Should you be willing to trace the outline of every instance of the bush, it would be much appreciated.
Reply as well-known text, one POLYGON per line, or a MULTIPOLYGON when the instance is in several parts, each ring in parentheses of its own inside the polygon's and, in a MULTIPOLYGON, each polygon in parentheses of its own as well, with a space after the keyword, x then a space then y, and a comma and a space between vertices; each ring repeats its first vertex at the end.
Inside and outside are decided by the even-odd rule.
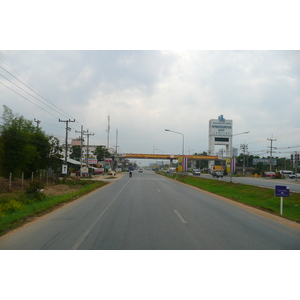
POLYGON ((23 208, 23 205, 19 202, 17 200, 11 199, 13 200, 10 200, 2 205, 1 210, 3 212, 14 212, 23 208))
POLYGON ((37 181, 33 181, 31 182, 30 182, 29 186, 25 188, 25 194, 26 198, 32 199, 34 200, 41 201, 45 199, 46 197, 46 196, 42 191, 44 187, 44 184, 41 182, 37 181))

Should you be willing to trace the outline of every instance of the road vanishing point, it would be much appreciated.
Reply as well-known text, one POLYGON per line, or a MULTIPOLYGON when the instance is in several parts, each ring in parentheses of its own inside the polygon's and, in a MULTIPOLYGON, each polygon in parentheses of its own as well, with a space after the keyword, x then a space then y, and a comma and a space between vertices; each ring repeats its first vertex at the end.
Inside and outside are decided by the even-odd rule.
POLYGON ((261 215, 247 209, 241 205, 236 205, 218 196, 208 193, 157 174, 149 170, 142 173, 134 172, 131 179, 127 173, 122 174, 110 184, 78 199, 48 214, 38 218, 18 229, 12 231, 0 238, 0 249, 37 250, 281 250, 300 249, 300 225, 294 228, 276 220, 261 215))

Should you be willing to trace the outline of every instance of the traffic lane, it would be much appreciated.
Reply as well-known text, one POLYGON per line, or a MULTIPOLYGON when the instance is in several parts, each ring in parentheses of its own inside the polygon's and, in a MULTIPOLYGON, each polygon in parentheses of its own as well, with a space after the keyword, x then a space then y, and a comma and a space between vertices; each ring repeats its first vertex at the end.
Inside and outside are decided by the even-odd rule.
POLYGON ((37 218, 32 222, 18 229, 12 231, 6 235, 0 238, 0 249, 35 250, 41 249, 56 250, 67 250, 73 248, 80 238, 99 216, 104 210, 108 208, 112 201, 123 187, 125 183, 120 179, 112 183, 64 206, 42 217, 37 218))
POLYGON ((211 239, 213 243, 212 248, 208 244, 204 246, 206 249, 300 249, 300 232, 275 221, 267 219, 222 200, 219 198, 197 190, 182 184, 182 188, 174 193, 175 189, 173 185, 164 184, 164 191, 170 195, 164 199, 173 199, 176 203, 176 207, 186 221, 190 229, 193 236, 198 236, 198 239, 206 242, 211 239))
POLYGON ((279 224, 255 215, 220 200, 216 201, 215 197, 206 195, 187 186, 182 186, 176 182, 161 177, 148 180, 144 180, 140 178, 131 179, 130 183, 116 202, 85 239, 78 249, 150 249, 253 249, 299 249, 300 233, 279 224), (151 197, 144 196, 151 195, 151 197))
POLYGON ((97 220, 110 206, 117 196, 127 183, 131 180, 127 175, 120 179, 77 200, 67 204, 63 207, 52 212, 42 217, 37 218, 32 222, 16 230, 11 231, 10 233, 0 238, 0 249, 36 250, 39 249, 60 250, 77 249, 80 240, 97 220))
MULTIPOLYGON (((300 182, 298 183, 291 179, 280 179, 262 178, 236 177, 232 177, 232 182, 240 183, 245 184, 263 187, 270 188, 275 188, 276 185, 281 185, 288 186, 290 187, 290 191, 296 192, 300 192, 300 182)), ((229 176, 225 176, 222 178, 214 178, 210 175, 208 174, 204 174, 203 178, 207 178, 217 180, 221 180, 225 181, 230 182, 230 178, 229 176)))
MULTIPOLYGON (((216 216, 216 208, 211 212, 202 204, 199 212, 199 201, 202 197, 191 195, 191 188, 183 191, 182 185, 154 174, 150 176, 136 176, 131 179, 127 177, 109 186, 92 193, 91 197, 83 201, 77 200, 69 211, 63 213, 64 208, 60 210, 61 214, 52 215, 50 220, 37 228, 33 234, 26 236, 27 244, 24 246, 24 234, 22 243, 17 244, 18 249, 64 249, 243 249, 262 248, 260 240, 259 244, 256 237, 250 244, 238 242, 237 236, 244 234, 244 230, 237 233, 235 228, 241 224, 236 224, 231 216, 224 220, 224 210, 218 205, 220 217, 216 216), (172 195, 165 195, 166 192, 172 195), (151 197, 144 197, 145 194, 151 197), (74 206, 78 206, 75 210, 74 206)), ((288 244, 282 248, 289 249, 290 240, 288 244)), ((7 247, 14 249, 16 245, 7 247)), ((269 246, 273 249, 277 245, 269 246)))
POLYGON ((143 178, 135 176, 125 188, 123 193, 88 236, 80 246, 79 249, 83 249, 130 250, 149 250, 156 249, 160 250, 167 249, 199 249, 199 243, 194 241, 185 231, 183 222, 174 211, 173 207, 163 206, 164 200, 160 191, 157 187, 157 182, 162 179, 156 175, 148 177, 144 176, 143 178))

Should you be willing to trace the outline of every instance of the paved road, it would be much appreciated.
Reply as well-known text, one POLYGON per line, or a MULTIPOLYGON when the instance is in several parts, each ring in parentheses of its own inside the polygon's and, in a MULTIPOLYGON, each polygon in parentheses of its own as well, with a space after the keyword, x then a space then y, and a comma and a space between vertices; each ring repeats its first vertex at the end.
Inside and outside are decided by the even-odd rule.
POLYGON ((0 238, 0 249, 75 249, 81 250, 86 249, 138 249, 231 249, 300 249, 300 231, 294 229, 275 221, 260 216, 222 200, 217 197, 158 175, 151 171, 140 173, 135 172, 130 180, 127 175, 111 184, 77 200, 12 233, 0 238))
MULTIPOLYGON (((292 192, 299 192, 300 194, 300 180, 295 181, 295 179, 288 179, 290 178, 282 179, 263 178, 245 177, 232 177, 232 182, 234 182, 246 184, 263 187, 272 188, 275 190, 275 186, 278 185, 288 186, 292 192)), ((201 174, 202 177, 211 179, 220 180, 217 178, 213 178, 212 175, 208 174, 201 174)), ((224 176, 224 177, 220 179, 226 181, 230 182, 230 177, 228 176, 224 176)))

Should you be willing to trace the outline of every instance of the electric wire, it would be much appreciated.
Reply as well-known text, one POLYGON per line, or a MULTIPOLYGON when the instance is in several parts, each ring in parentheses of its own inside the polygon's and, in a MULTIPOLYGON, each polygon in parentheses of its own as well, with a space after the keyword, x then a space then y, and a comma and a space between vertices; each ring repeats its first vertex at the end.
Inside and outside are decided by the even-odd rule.
POLYGON ((16 84, 6 77, 4 75, 0 74, 0 76, 4 77, 6 79, 14 85, 23 91, 37 100, 46 106, 58 113, 61 114, 61 113, 50 106, 46 104, 39 99, 33 95, 31 94, 27 91, 21 87, 16 84))
POLYGON ((0 82, 3 85, 7 88, 9 89, 20 96, 36 106, 48 113, 58 119, 59 119, 59 117, 46 110, 32 101, 27 98, 11 88, 4 84, 5 83, 0 82))
MULTIPOLYGON (((75 119, 75 118, 61 109, 43 96, 31 88, 26 84, 20 80, 10 72, 1 66, 0 67, 1 68, 8 73, 13 77, 24 85, 36 94, 58 109, 59 111, 56 110, 34 96, 16 84, 14 83, 6 77, 4 75, 0 74, 3 77, 22 90, 28 94, 33 97, 37 100, 51 109, 57 112, 61 115, 67 116, 72 118, 75 119), (60 111, 62 112, 59 112, 60 111)), ((80 122, 76 121, 75 125, 79 127, 81 126, 80 122)), ((2 84, 8 88, 10 88, 9 87, 2 83, 2 84)), ((4 63, 6 62, 4 60, 0 58, 4 63)), ((19 73, 15 71, 17 74, 19 73)), ((73 127, 71 128, 75 130, 73 127)), ((13 69, 12 67, 9 68, 13 69)), ((10 89, 13 91, 15 90, 10 89)), ((37 107, 41 108, 40 106, 37 107)), ((46 111, 45 109, 42 110, 46 111)), ((32 102, 31 102, 31 103, 35 104, 32 102)), ((58 118, 57 115, 56 118, 58 118)), ((7 63, 6 64, 9 66, 7 63)), ((20 76, 22 77, 21 74, 20 76)), ((27 100, 29 101, 28 98, 27 100)), ((20 95, 19 93, 18 95, 20 95)))
MULTIPOLYGON (((40 94, 31 88, 26 84, 20 80, 15 76, 7 70, 1 66, 0 67, 1 68, 13 77, 18 81, 24 85, 39 96, 46 101, 58 109, 62 112, 63 112, 64 115, 72 118, 74 119, 76 118, 74 118, 64 111, 50 101, 40 94)), ((2 76, 4 77, 3 74, 2 76)))

